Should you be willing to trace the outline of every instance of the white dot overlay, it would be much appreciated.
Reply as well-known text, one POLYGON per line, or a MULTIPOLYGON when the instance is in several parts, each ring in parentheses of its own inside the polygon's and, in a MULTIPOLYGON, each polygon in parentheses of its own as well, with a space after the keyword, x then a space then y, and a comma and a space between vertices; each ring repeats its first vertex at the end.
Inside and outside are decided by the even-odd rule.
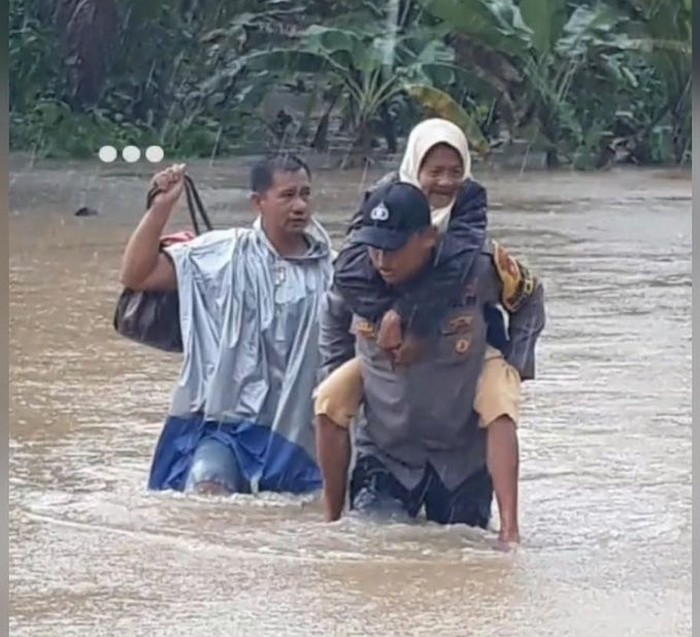
POLYGON ((140 149, 135 146, 131 145, 123 148, 122 153, 122 157, 126 162, 131 163, 135 163, 140 159, 141 153, 140 149))
POLYGON ((98 156, 101 161, 105 163, 110 163, 114 162, 117 158, 118 154, 117 150, 114 146, 105 145, 100 148, 98 152, 98 156))
POLYGON ((162 161, 164 157, 164 150, 159 146, 155 145, 153 146, 149 146, 145 151, 145 156, 148 161, 152 163, 157 163, 162 161))

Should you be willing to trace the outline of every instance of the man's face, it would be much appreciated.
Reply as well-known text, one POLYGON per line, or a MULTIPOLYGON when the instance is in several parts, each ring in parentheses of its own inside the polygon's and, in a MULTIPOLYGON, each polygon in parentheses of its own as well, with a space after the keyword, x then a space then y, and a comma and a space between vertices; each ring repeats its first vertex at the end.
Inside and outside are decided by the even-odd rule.
POLYGON ((301 169, 295 172, 281 171, 276 171, 273 176, 273 182, 269 189, 263 194, 253 194, 253 203, 263 218, 267 231, 280 231, 286 234, 302 234, 307 226, 311 216, 310 198, 311 192, 311 186, 309 176, 305 170, 301 169))
POLYGON ((412 235, 408 242, 399 250, 389 251, 381 250, 371 247, 369 249, 370 259, 374 267, 387 284, 394 286, 402 284, 412 279, 425 267, 432 255, 432 249, 434 248, 437 234, 435 228, 431 227, 422 232, 412 235))
POLYGON ((455 197, 463 181, 464 175, 464 168, 462 160, 458 152, 453 148, 445 144, 438 144, 429 151, 424 159, 418 174, 418 180, 421 188, 430 201, 431 207, 435 208, 448 205, 455 197))

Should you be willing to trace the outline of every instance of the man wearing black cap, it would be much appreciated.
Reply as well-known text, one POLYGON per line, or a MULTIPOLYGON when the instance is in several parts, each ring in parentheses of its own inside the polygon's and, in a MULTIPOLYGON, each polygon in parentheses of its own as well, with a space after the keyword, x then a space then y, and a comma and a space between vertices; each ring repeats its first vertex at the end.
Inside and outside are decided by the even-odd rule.
POLYGON ((362 213, 362 224, 355 234, 355 240, 369 247, 370 257, 373 266, 388 286, 398 286, 410 280, 427 265, 429 257, 436 244, 437 232, 431 222, 431 213, 428 201, 421 191, 413 185, 405 183, 398 183, 392 185, 382 198, 370 198, 362 213))
MULTIPOLYGON (((461 523, 485 528, 490 518, 492 495, 495 486, 502 526, 506 520, 516 525, 511 535, 517 542, 517 437, 514 426, 508 443, 493 445, 474 408, 478 382, 487 345, 484 305, 498 303, 502 295, 502 282, 494 262, 493 245, 488 241, 467 275, 462 296, 441 320, 436 334, 419 339, 408 337, 388 357, 377 342, 377 325, 350 312, 336 290, 330 290, 321 313, 321 356, 327 371, 352 357, 356 350, 362 369, 364 400, 356 419, 355 437, 356 459, 350 483, 350 507, 362 512, 399 513, 414 518, 424 506, 428 519, 441 523, 461 523)), ((431 267, 438 247, 438 231, 432 224, 429 204, 420 189, 406 183, 397 183, 366 200, 360 227, 353 234, 353 240, 368 246, 371 266, 391 289, 399 290, 431 267)), ((317 454, 324 478, 326 519, 338 519, 344 504, 351 447, 349 431, 321 417, 317 430, 317 454)), ((514 316, 516 320, 534 325, 532 337, 521 354, 534 366, 534 345, 544 311, 540 287, 514 316)))

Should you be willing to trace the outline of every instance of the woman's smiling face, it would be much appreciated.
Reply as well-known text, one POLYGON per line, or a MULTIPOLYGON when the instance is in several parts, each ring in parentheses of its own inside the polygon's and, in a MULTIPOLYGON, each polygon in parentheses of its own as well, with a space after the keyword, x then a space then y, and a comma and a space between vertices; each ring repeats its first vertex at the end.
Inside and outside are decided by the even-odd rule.
POLYGON ((460 154, 452 147, 444 143, 439 143, 431 148, 425 155, 418 173, 418 181, 421 188, 428 198, 433 209, 445 206, 452 202, 464 180, 464 165, 460 154))

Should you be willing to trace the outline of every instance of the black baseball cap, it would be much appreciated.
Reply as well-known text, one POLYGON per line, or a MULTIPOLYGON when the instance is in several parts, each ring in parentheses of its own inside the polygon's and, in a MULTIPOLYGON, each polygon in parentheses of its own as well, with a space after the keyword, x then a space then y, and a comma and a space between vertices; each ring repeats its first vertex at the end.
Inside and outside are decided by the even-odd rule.
POLYGON ((411 183, 397 182, 370 195, 362 207, 361 224, 355 235, 356 241, 382 250, 392 251, 402 249, 413 234, 423 231, 431 225, 431 212, 429 202, 422 191, 411 183))

